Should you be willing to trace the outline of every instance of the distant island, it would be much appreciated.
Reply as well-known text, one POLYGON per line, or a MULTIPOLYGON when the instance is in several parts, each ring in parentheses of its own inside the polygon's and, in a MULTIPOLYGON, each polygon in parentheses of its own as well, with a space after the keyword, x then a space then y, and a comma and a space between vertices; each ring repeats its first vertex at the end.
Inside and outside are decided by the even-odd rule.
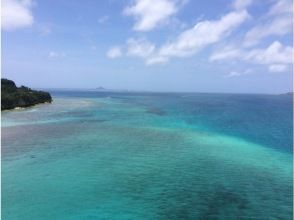
POLYGON ((90 91, 101 92, 129 92, 129 90, 125 89, 111 89, 105 88, 101 86, 98 87, 94 89, 90 89, 90 91))
POLYGON ((95 89, 93 90, 98 91, 109 91, 109 89, 107 89, 101 86, 100 86, 95 89))
POLYGON ((24 86, 18 87, 15 84, 12 80, 5 79, 1 79, 1 110, 5 110, 12 109, 19 107, 27 107, 42 103, 51 103, 52 99, 51 95, 47 92, 39 91, 30 89, 30 88, 24 86))
POLYGON ((288 92, 279 94, 277 95, 288 96, 293 96, 294 92, 288 92))

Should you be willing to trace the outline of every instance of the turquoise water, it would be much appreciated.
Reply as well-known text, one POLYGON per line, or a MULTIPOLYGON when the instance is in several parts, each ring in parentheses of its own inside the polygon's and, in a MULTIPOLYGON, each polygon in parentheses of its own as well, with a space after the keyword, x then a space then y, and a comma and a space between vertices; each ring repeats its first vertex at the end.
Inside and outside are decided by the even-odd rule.
POLYGON ((178 94, 140 93, 56 92, 52 92, 54 100, 53 104, 46 104, 23 110, 2 112, 2 219, 72 219, 258 219, 292 219, 292 97, 285 95, 178 94))

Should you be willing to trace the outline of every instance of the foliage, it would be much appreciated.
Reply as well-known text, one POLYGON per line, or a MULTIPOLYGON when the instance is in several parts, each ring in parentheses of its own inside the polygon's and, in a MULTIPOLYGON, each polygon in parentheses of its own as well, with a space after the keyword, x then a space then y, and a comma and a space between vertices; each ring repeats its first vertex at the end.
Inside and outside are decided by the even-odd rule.
POLYGON ((52 99, 51 95, 47 92, 33 90, 27 87, 23 86, 22 86, 18 88, 12 80, 5 79, 1 79, 1 110, 12 109, 16 107, 27 107, 41 103, 47 103, 45 102, 51 103, 52 99))

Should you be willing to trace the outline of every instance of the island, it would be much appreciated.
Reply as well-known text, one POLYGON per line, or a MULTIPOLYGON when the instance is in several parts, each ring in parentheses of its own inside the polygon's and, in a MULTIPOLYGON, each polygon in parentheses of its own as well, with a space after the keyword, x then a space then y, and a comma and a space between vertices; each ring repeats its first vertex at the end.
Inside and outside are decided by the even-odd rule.
POLYGON ((23 86, 17 87, 13 81, 11 80, 5 79, 1 79, 1 110, 7 110, 11 109, 29 107, 37 104, 44 103, 50 103, 52 102, 52 98, 50 94, 48 92, 33 90, 25 86, 23 86))

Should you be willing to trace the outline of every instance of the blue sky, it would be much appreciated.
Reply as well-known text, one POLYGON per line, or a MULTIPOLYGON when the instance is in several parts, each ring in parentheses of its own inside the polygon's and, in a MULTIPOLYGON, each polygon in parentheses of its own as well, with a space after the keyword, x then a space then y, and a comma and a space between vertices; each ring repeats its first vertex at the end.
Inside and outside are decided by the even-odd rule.
POLYGON ((293 60, 292 24, 293 12, 292 0, 207 0, 203 1, 189 0, 55 0, 3 0, 1 12, 2 54, 2 76, 14 80, 18 85, 22 84, 36 88, 95 88, 101 86, 116 89, 163 91, 261 93, 280 93, 292 90, 293 60))

